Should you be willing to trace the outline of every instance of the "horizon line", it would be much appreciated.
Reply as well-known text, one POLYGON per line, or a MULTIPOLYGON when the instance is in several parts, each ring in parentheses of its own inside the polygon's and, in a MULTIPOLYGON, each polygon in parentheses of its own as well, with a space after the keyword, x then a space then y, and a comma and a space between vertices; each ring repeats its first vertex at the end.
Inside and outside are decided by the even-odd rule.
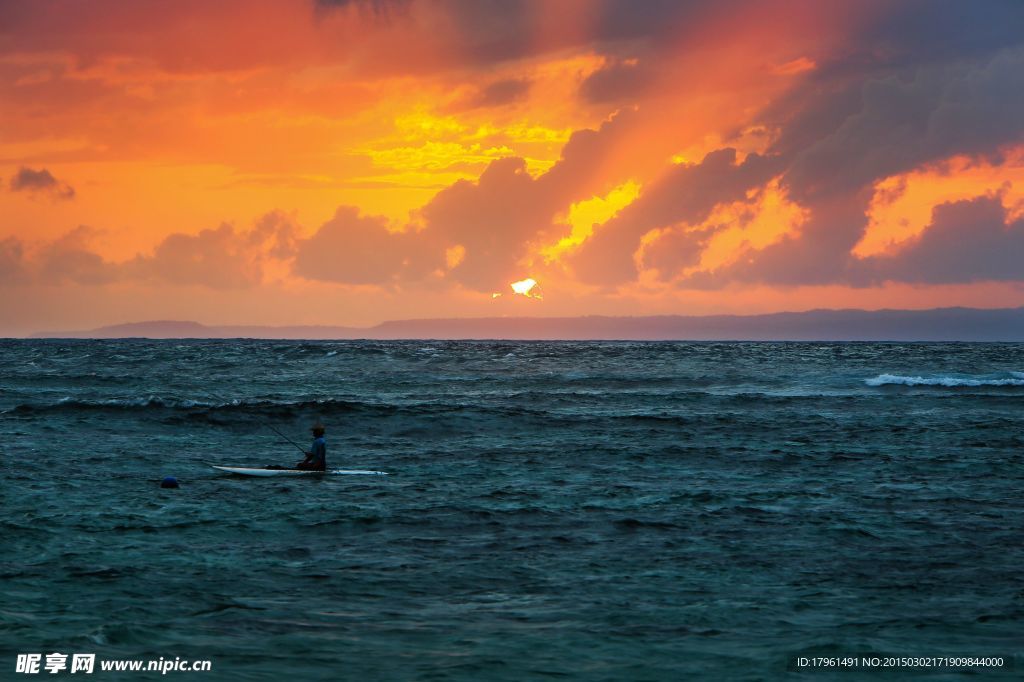
POLYGON ((1004 308, 951 307, 921 309, 827 309, 745 314, 724 313, 695 315, 673 314, 622 316, 617 315, 448 317, 388 320, 366 327, 324 324, 265 325, 261 324, 228 324, 212 325, 192 320, 147 320, 108 325, 82 330, 41 331, 7 338, 52 339, 169 338, 175 339, 248 338, 294 340, 418 339, 425 340, 467 339, 508 340, 623 340, 763 341, 1017 341, 1024 340, 1024 307, 1004 308), (522 325, 518 330, 509 325, 522 325))
MULTIPOLYGON (((82 333, 120 327, 153 324, 173 324, 192 325, 210 328, 220 328, 251 327, 273 329, 278 328, 336 328, 358 330, 371 330, 387 324, 417 322, 476 321, 507 320, 562 320, 607 319, 625 320, 671 318, 739 318, 743 319, 784 315, 803 315, 817 313, 920 313, 947 311, 974 311, 979 312, 1024 311, 1024 305, 1018 306, 984 307, 972 306, 939 306, 927 308, 833 308, 819 307, 802 310, 784 310, 755 313, 655 313, 644 315, 585 314, 575 315, 496 315, 461 317, 418 317, 387 319, 368 324, 320 323, 296 323, 288 324, 247 322, 227 323, 210 323, 196 320, 161 318, 108 323, 85 329, 61 330, 72 333, 82 333)), ((30 333, 32 334, 57 333, 44 330, 30 333)))

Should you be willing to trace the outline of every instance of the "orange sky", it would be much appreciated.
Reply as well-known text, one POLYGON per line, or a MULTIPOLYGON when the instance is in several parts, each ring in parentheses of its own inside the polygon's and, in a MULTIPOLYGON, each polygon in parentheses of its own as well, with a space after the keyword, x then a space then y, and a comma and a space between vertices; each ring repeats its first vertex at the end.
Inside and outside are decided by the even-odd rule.
POLYGON ((918 3, 714 2, 359 0, 324 2, 71 2, 0 4, 0 333, 83 328, 140 319, 189 319, 214 324, 368 324, 387 319, 433 316, 736 313, 847 307, 1015 306, 1024 304, 1024 53, 1012 26, 1020 7, 992 2, 965 19, 955 5, 918 3), (509 284, 532 277, 543 296, 518 296, 509 284))

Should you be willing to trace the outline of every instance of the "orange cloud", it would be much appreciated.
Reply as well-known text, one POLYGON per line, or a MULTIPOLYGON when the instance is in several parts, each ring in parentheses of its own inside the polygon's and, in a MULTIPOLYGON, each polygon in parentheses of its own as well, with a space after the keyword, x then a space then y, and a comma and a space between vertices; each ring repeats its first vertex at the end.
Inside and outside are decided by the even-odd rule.
MULTIPOLYGON (((288 3, 265 0, 155 3, 96 2, 52 5, 46 2, 0 5, 0 216, 0 285, 24 292, 91 289, 98 315, 147 299, 162 310, 178 310, 180 290, 201 290, 200 310, 255 310, 292 319, 304 306, 296 292, 335 293, 338 315, 391 317, 424 309, 455 315, 487 312, 488 295, 529 274, 549 289, 544 312, 688 312, 704 305, 763 310, 794 300, 812 306, 879 302, 889 289, 916 306, 928 298, 905 284, 931 290, 935 299, 987 301, 986 276, 1000 280, 999 301, 1013 301, 1011 283, 1024 280, 1013 264, 1024 197, 1024 49, 1019 34, 1024 8, 1002 3, 974 13, 907 3, 809 3, 798 0, 742 0, 736 3, 636 3, 629 0, 489 3, 400 0, 288 3), (958 238, 975 245, 968 266, 949 258, 958 238), (348 290, 380 305, 341 302, 348 290)), ((24 295, 2 297, 25 320, 24 295)), ((497 305, 532 305, 507 294, 497 305)), ((50 309, 79 313, 47 297, 50 309)))
POLYGON ((620 210, 634 201, 640 193, 640 185, 634 181, 630 180, 610 190, 604 197, 595 197, 574 203, 569 207, 568 214, 563 216, 556 216, 555 221, 567 223, 571 229, 569 235, 561 238, 558 242, 541 248, 540 255, 547 261, 558 260, 565 254, 581 244, 591 236, 595 227, 606 222, 617 214, 620 210))
POLYGON ((750 191, 742 201, 719 204, 701 224, 687 227, 683 234, 694 233, 708 235, 698 243, 700 248, 688 266, 681 269, 672 265, 671 252, 664 240, 671 239, 679 230, 663 232, 647 248, 643 262, 659 267, 663 276, 667 278, 679 273, 690 275, 698 271, 712 271, 731 264, 742 258, 750 251, 761 250, 787 236, 795 235, 807 217, 807 211, 790 200, 780 185, 779 178, 775 178, 762 187, 750 191))
POLYGON ((875 184, 872 200, 868 210, 869 220, 865 234, 853 250, 854 255, 862 258, 892 251, 905 241, 919 235, 931 221, 933 208, 942 203, 973 198, 981 195, 998 193, 1009 210, 1010 220, 1018 218, 1024 213, 1024 146, 1006 152, 1002 163, 997 165, 985 160, 957 157, 904 174, 887 178, 875 184))

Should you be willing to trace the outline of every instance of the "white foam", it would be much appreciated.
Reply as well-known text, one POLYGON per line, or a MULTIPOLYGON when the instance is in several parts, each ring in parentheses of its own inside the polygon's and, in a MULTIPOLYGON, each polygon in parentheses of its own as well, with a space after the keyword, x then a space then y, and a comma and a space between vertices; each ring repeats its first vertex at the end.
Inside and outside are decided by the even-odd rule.
POLYGON ((899 385, 912 386, 970 387, 995 386, 1024 386, 1024 372, 1011 372, 1014 378, 985 378, 954 376, 931 376, 927 377, 884 374, 865 380, 867 386, 899 385))

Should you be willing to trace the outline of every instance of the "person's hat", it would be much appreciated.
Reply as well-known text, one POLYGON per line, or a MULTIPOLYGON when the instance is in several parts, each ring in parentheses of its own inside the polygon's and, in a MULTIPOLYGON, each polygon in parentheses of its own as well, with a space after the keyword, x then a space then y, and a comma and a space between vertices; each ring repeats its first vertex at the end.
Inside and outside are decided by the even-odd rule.
POLYGON ((313 425, 311 428, 311 431, 324 431, 325 429, 324 425, 319 421, 321 420, 317 420, 313 425))

